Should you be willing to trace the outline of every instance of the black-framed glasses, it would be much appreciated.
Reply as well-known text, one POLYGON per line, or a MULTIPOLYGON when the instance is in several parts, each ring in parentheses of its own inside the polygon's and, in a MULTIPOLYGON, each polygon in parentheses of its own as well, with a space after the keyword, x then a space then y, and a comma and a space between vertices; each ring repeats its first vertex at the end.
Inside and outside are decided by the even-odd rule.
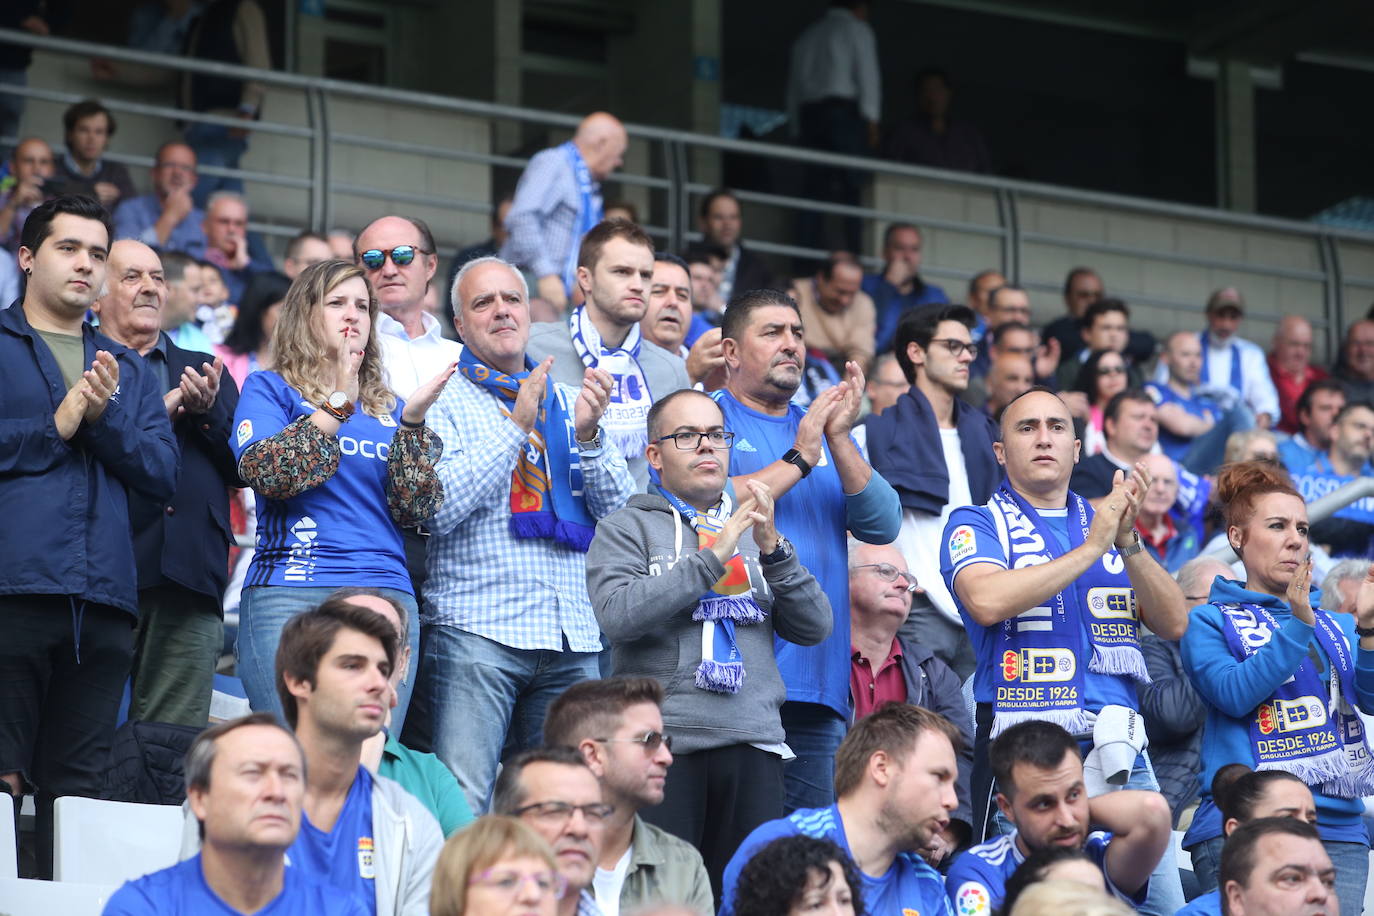
POLYGON ((966 350, 971 357, 976 359, 979 351, 979 345, 974 343, 964 341, 952 338, 943 338, 939 339, 933 339, 932 342, 938 342, 945 346, 954 357, 959 358, 966 350))
POLYGON ((708 432, 690 431, 683 431, 660 437, 657 442, 672 440, 678 450, 696 450, 704 437, 712 448, 731 448, 735 437, 735 433, 719 430, 713 430, 708 432))
POLYGON ((517 809, 512 813, 517 817, 530 816, 539 821, 560 827, 570 820, 574 812, 580 812, 588 824, 601 825, 616 810, 613 805, 601 803, 592 803, 580 805, 574 805, 564 802, 550 801, 527 805, 517 809))
POLYGON ((654 754, 661 745, 671 751, 672 736, 660 731, 649 731, 639 736, 630 738, 595 738, 591 740, 606 743, 629 743, 642 745, 645 754, 654 754))
POLYGON ((399 267, 407 266, 413 262, 417 253, 430 254, 429 252, 411 245, 400 245, 390 249, 370 249, 362 252, 359 256, 360 261, 368 270, 377 270, 383 266, 389 255, 394 264, 399 267))
POLYGON ((852 568, 857 569, 874 569, 879 578, 887 582, 893 582, 900 578, 906 582, 906 591, 914 593, 918 587, 915 577, 909 573, 901 570, 891 564, 880 563, 878 564, 861 564, 852 568))

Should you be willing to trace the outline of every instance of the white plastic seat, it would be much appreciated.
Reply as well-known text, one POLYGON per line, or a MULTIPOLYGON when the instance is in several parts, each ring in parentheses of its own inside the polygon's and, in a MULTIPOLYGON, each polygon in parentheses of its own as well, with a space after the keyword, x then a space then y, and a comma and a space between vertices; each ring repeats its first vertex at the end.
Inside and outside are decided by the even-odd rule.
POLYGON ((183 816, 180 806, 147 805, 76 797, 59 797, 54 806, 54 881, 118 886, 127 881, 176 864, 182 836, 183 816))
POLYGON ((117 890, 117 885, 87 884, 14 878, 0 878, 0 905, 7 916, 99 916, 111 895, 117 890))
POLYGON ((1172 839, 1176 860, 1179 868, 1193 871, 1193 867, 1191 855, 1182 847, 1182 841, 1185 834, 1185 831, 1174 830, 1172 833, 1172 839))

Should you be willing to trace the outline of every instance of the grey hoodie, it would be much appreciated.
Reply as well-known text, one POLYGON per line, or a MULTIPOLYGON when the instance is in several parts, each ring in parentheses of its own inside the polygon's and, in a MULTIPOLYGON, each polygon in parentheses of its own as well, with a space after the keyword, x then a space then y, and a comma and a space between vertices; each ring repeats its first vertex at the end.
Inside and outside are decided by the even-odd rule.
POLYGON ((747 531, 737 546, 753 586, 753 598, 769 616, 763 623, 736 626, 736 637, 746 673, 739 693, 713 693, 695 686, 695 672, 702 659, 702 623, 691 619, 700 599, 724 573, 724 567, 710 550, 697 548, 697 534, 659 493, 634 495, 625 507, 599 521, 586 561, 588 589, 598 623, 610 643, 615 675, 655 677, 664 686, 663 718, 676 752, 688 753, 737 744, 780 744, 785 738, 778 711, 787 694, 774 657, 774 635, 799 645, 816 645, 829 635, 833 622, 830 604, 818 583, 794 555, 779 563, 762 566, 752 534, 747 531))

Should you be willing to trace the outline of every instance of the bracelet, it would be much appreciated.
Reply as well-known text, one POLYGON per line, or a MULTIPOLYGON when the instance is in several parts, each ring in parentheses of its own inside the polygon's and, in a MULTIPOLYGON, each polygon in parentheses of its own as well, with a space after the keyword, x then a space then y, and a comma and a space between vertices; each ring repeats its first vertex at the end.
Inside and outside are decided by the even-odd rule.
POLYGON ((326 402, 319 405, 319 408, 341 423, 345 422, 350 418, 341 411, 334 408, 326 402))
POLYGON ((1368 628, 1364 628, 1358 625, 1358 622, 1355 627, 1355 631, 1359 637, 1374 637, 1374 627, 1368 628))
POLYGON ((410 429, 417 429, 425 427, 425 420, 423 419, 416 423, 412 423, 408 421, 402 416, 399 421, 401 426, 410 429))

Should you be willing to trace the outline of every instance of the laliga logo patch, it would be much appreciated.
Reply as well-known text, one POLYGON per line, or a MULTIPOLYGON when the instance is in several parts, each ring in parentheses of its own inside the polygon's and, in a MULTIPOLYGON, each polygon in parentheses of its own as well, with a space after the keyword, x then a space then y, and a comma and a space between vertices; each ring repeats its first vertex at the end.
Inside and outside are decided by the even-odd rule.
POLYGON ((358 841, 357 850, 359 873, 360 878, 367 880, 375 880, 374 845, 371 837, 360 837, 358 841))
POLYGON ((955 562, 974 553, 976 549, 976 537, 973 528, 964 524, 954 529, 949 538, 948 545, 951 561, 955 562))
POLYGON ((990 896, 987 890, 982 885, 975 882, 966 882, 959 887, 956 896, 956 909, 958 916, 979 916, 991 912, 990 896))
POLYGON ((252 437, 253 427, 250 419, 245 419, 238 425, 236 435, 238 446, 242 446, 252 437))

